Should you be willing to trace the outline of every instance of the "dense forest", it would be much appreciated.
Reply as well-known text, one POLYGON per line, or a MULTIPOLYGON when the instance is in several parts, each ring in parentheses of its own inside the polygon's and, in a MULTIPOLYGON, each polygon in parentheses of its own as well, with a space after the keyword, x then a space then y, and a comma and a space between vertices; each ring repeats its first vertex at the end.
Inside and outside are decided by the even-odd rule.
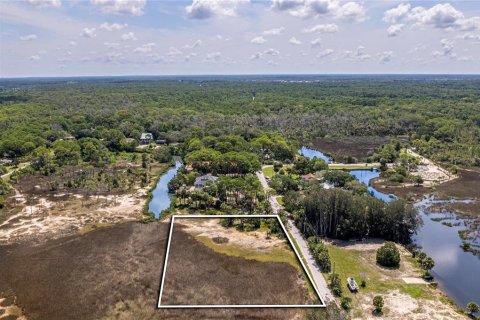
POLYGON ((131 80, 120 78, 103 79, 7 80, 0 81, 0 156, 12 159, 31 156, 40 147, 78 149, 68 145, 62 146, 54 141, 70 136, 76 138, 75 144, 83 138, 92 138, 88 142, 102 151, 98 141, 111 152, 132 150, 142 132, 152 132, 155 139, 165 139, 168 143, 183 142, 193 137, 218 136, 229 134, 239 135, 248 142, 260 138, 267 132, 280 132, 290 143, 307 142, 319 137, 370 136, 403 137, 421 153, 438 161, 460 165, 480 165, 480 80, 475 78, 455 79, 367 77, 344 77, 307 82, 297 81, 260 80, 252 81, 235 79, 225 80, 158 80, 146 78, 131 80))

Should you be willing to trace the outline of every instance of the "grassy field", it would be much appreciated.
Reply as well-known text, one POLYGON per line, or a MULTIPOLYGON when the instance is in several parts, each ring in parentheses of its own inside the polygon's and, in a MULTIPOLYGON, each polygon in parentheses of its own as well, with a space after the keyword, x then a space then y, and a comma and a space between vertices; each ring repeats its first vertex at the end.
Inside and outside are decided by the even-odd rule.
POLYGON ((203 244, 214 251, 228 256, 237 257, 241 257, 248 260, 255 260, 261 262, 284 262, 289 264, 293 266, 299 270, 300 266, 293 252, 292 252, 287 248, 283 249, 272 249, 267 252, 261 251, 254 249, 249 249, 240 247, 235 245, 225 244, 217 244, 213 242, 211 238, 201 236, 194 237, 203 244))
POLYGON ((262 171, 266 177, 270 178, 271 179, 275 173, 273 167, 264 167, 262 170, 262 171))
POLYGON ((278 202, 281 206, 285 206, 284 205, 283 197, 281 196, 277 196, 276 198, 278 202))
POLYGON ((366 287, 360 289, 360 292, 367 292, 384 293, 390 290, 397 289, 404 293, 408 294, 414 298, 432 298, 426 285, 406 284, 401 278, 401 274, 405 272, 406 267, 405 264, 414 265, 414 259, 408 257, 402 256, 402 261, 400 269, 396 270, 392 270, 381 268, 376 264, 375 257, 375 251, 365 251, 349 250, 333 245, 327 245, 332 262, 332 271, 339 274, 342 280, 344 294, 353 297, 354 293, 350 293, 346 285, 346 279, 353 276, 359 285, 363 275, 366 280, 366 287))

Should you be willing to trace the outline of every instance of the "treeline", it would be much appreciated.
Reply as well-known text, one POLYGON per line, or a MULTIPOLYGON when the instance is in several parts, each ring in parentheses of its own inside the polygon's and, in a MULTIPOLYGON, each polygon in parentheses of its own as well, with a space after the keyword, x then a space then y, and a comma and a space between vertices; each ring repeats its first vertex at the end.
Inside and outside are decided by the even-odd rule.
POLYGON ((306 191, 303 201, 303 209, 296 212, 295 221, 300 230, 307 236, 325 237, 348 240, 353 239, 361 239, 371 237, 376 237, 401 243, 409 243, 421 221, 415 208, 401 199, 387 203, 370 196, 356 195, 349 191, 338 189, 325 189, 318 187, 314 187, 306 191))
MULTIPOLYGON (((62 81, 39 84, 34 82, 24 86, 24 90, 0 93, 0 156, 24 157, 40 146, 47 146, 69 134, 77 138, 94 138, 104 141, 110 151, 122 149, 125 138, 137 139, 142 132, 152 132, 155 139, 165 139, 169 143, 186 141, 193 137, 238 135, 250 142, 268 132, 280 132, 289 139, 308 141, 320 137, 365 136, 402 136, 420 152, 438 161, 461 165, 480 165, 480 80, 472 78, 452 81, 442 80, 391 79, 370 77, 362 79, 324 79, 318 82, 298 83, 270 81, 211 81, 95 80, 81 80, 71 84, 62 81), (251 98, 255 91, 255 101, 251 98)), ((9 81, 4 87, 15 87, 15 81, 9 81)), ((277 149, 274 157, 280 159, 289 157, 280 155, 277 149)), ((262 150, 268 145, 259 140, 258 145, 262 150)), ((272 157, 270 149, 260 159, 272 157)), ((220 145, 209 147, 222 152, 220 145)))

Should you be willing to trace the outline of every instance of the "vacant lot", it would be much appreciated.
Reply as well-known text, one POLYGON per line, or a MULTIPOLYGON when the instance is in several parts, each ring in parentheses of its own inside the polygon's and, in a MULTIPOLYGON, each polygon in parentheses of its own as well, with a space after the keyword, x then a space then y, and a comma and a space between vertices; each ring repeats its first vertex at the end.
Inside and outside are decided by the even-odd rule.
MULTIPOLYGON (((225 234, 220 234, 217 239, 223 239, 217 246, 225 246, 230 248, 221 254, 222 250, 208 247, 203 244, 205 237, 201 236, 203 241, 197 240, 199 228, 193 228, 190 222, 188 227, 176 221, 174 227, 162 300, 162 304, 199 304, 203 305, 222 304, 303 304, 312 303, 308 296, 307 286, 299 269, 291 265, 288 261, 282 262, 272 262, 267 260, 270 255, 272 261, 278 261, 278 256, 284 251, 288 252, 281 240, 274 240, 270 243, 262 237, 256 238, 254 236, 236 231, 225 234), (261 251, 255 256, 249 256, 247 242, 251 242, 250 250, 261 251), (236 255, 240 253, 247 253, 248 258, 236 255), (238 247, 239 250, 232 250, 238 247)), ((293 252, 289 254, 294 258, 293 252)))
POLYGON ((390 139, 386 137, 380 137, 375 136, 371 137, 353 137, 331 138, 320 138, 313 141, 311 146, 323 152, 327 152, 333 155, 335 162, 344 162, 346 158, 350 156, 357 158, 358 161, 362 162, 376 150, 381 146, 387 143, 390 139))

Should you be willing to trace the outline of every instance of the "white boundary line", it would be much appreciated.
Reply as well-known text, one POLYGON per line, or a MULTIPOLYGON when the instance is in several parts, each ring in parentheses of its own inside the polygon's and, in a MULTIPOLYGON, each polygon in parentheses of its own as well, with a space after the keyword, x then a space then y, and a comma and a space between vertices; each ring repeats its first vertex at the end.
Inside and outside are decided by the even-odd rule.
POLYGON ((182 309, 213 308, 311 308, 326 307, 325 302, 318 289, 313 279, 309 273, 295 246, 292 241, 283 223, 278 215, 172 215, 171 220, 168 241, 160 288, 159 295, 158 306, 156 307, 163 309, 182 309), (294 304, 288 305, 262 305, 264 304, 256 305, 252 304, 246 305, 162 305, 161 303, 169 254, 173 229, 175 218, 276 218, 280 225, 295 253, 297 259, 300 263, 312 286, 321 303, 316 305, 298 305, 294 304))

